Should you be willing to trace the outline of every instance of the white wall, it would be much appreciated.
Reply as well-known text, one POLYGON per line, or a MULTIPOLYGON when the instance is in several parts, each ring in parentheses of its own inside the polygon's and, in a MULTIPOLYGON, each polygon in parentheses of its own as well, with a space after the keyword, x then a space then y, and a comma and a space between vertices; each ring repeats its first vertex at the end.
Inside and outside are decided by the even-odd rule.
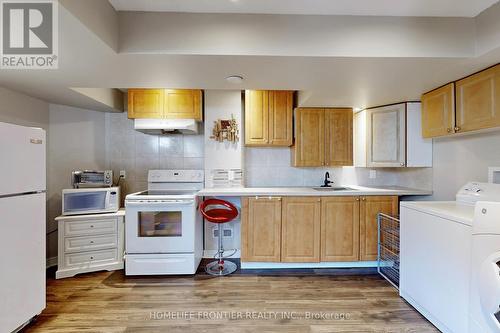
POLYGON ((116 180, 120 170, 126 170, 126 178, 122 183, 122 200, 126 194, 146 190, 148 170, 153 169, 203 169, 204 155, 203 134, 195 135, 170 134, 160 135, 144 134, 133 129, 133 119, 128 119, 127 113, 108 113, 105 115, 106 121, 106 168, 112 169, 116 180))
POLYGON ((105 114, 101 112, 86 110, 67 106, 51 104, 49 116, 48 145, 48 191, 47 195, 48 201, 47 231, 50 233, 47 238, 48 243, 47 258, 57 257, 57 233, 53 231, 58 227, 54 220, 61 212, 61 189, 71 188, 71 171, 81 169, 103 169, 105 165, 105 114))
MULTIPOLYGON (((206 90, 204 94, 205 102, 205 120, 204 124, 205 128, 204 142, 205 148, 205 175, 206 179, 210 175, 210 171, 214 169, 227 169, 234 168, 239 169, 243 168, 243 156, 244 148, 242 145, 243 140, 242 103, 242 99, 241 90, 206 90), (210 138, 215 121, 219 119, 230 119, 232 114, 236 120, 240 129, 240 139, 238 143, 222 142, 218 142, 210 138)), ((234 237, 224 239, 224 247, 228 249, 240 248, 240 219, 238 218, 229 223, 224 224, 224 228, 232 228, 234 237)), ((205 250, 209 252, 217 249, 217 239, 213 237, 212 229, 217 225, 207 222, 205 224, 205 250)), ((240 198, 223 198, 239 206, 240 202, 240 198)))
POLYGON ((377 175, 375 179, 369 179, 369 168, 340 167, 299 168, 291 166, 291 152, 290 148, 247 148, 245 152, 245 162, 246 180, 247 186, 259 187, 270 186, 318 186, 322 184, 326 170, 330 173, 331 178, 338 185, 395 186, 399 186, 430 190, 432 189, 432 168, 375 168, 377 175))
POLYGON ((0 88, 0 121, 26 126, 40 127, 47 130, 49 123, 49 105, 47 102, 1 87, 0 88))
POLYGON ((488 166, 500 166, 500 130, 495 132, 476 134, 471 134, 455 137, 434 139, 434 150, 433 154, 434 162, 434 173, 433 177, 434 189, 433 200, 454 200, 455 195, 459 188, 469 181, 475 181, 488 182, 488 166))
POLYGON ((221 14, 156 12, 119 12, 120 39, 119 44, 121 53, 150 53, 206 55, 316 56, 365 57, 469 57, 475 55, 475 22, 473 18, 345 16, 298 15, 221 14), (164 33, 167 31, 182 31, 182 33, 164 33))

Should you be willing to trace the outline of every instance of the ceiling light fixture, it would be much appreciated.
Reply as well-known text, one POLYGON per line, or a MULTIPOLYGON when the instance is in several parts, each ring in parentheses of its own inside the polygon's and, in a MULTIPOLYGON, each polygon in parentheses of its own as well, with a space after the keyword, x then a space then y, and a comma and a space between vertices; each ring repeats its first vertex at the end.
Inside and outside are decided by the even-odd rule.
POLYGON ((241 84, 243 82, 244 78, 242 76, 238 75, 233 75, 226 77, 225 80, 230 83, 235 84, 241 84))

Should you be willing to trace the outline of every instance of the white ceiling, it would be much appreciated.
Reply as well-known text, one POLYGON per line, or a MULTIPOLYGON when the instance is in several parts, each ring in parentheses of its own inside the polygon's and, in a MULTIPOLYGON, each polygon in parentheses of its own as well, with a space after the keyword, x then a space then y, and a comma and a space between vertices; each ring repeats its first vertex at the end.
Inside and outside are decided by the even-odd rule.
POLYGON ((412 16, 455 17, 474 17, 492 5, 498 2, 498 0, 140 0, 109 0, 115 9, 119 11, 151 11, 174 12, 215 13, 243 13, 266 14, 291 14, 314 15, 356 15, 379 16, 412 16))

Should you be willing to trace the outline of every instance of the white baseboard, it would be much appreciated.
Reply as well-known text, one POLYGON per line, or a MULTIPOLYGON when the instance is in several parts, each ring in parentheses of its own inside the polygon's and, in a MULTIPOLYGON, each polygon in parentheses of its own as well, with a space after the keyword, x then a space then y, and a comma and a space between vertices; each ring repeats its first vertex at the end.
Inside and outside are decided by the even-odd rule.
MULTIPOLYGON (((216 255, 217 250, 204 250, 203 254, 203 258, 214 258, 215 253, 216 255)), ((239 249, 237 249, 236 253, 233 255, 228 258, 241 258, 241 253, 239 249)), ((235 249, 229 249, 225 250, 225 255, 231 254, 234 250, 235 249)))
POLYGON ((58 258, 57 256, 55 257, 51 257, 46 259, 46 268, 48 268, 53 267, 58 265, 58 258))
POLYGON ((307 268, 366 268, 377 267, 377 261, 357 261, 355 262, 330 262, 308 263, 284 263, 262 262, 241 262, 241 269, 284 269, 307 268))

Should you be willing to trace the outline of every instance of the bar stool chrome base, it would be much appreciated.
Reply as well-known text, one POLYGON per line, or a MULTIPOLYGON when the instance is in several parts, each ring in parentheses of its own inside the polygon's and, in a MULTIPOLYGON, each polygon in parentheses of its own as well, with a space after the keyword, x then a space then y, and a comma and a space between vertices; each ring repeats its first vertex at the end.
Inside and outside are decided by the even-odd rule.
POLYGON ((217 260, 206 265, 205 269, 206 273, 210 275, 221 276, 228 275, 236 271, 238 266, 234 263, 230 261, 223 261, 223 265, 219 265, 219 261, 217 260))

